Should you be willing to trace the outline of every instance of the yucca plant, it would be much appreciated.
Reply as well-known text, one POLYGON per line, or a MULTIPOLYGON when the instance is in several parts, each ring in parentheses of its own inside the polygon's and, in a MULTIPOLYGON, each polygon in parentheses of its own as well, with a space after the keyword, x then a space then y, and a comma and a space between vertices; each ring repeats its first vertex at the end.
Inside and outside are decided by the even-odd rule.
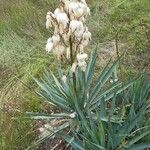
MULTIPOLYGON (((149 92, 150 86, 145 87, 145 85, 139 83, 140 77, 133 80, 130 80, 124 83, 120 82, 114 82, 110 84, 110 79, 113 73, 120 61, 121 57, 113 63, 108 63, 97 78, 97 81, 94 77, 94 70, 97 56, 95 51, 94 51, 87 66, 85 73, 78 66, 75 76, 76 76, 76 80, 75 84, 72 79, 72 75, 69 70, 66 80, 62 80, 63 75, 62 70, 59 69, 59 73, 60 77, 57 77, 51 72, 46 71, 43 79, 39 80, 35 79, 36 82, 40 88, 38 93, 44 100, 60 109, 60 113, 48 114, 36 114, 30 113, 31 118, 38 119, 47 120, 47 124, 41 130, 43 133, 40 139, 34 144, 38 144, 51 137, 59 135, 72 145, 73 149, 85 149, 89 150, 102 149, 123 149, 131 147, 135 143, 136 143, 144 137, 150 134, 149 126, 145 128, 143 120, 147 111, 150 101, 146 99, 149 92), (59 122, 59 126, 58 124, 54 126, 52 122, 59 122), (76 87, 74 89, 74 84, 76 87)), ((146 147, 150 145, 145 145, 146 147)))
POLYGON ((119 95, 115 95, 111 100, 107 108, 105 99, 102 100, 98 111, 98 108, 96 112, 96 122, 94 118, 88 119, 90 118, 86 118, 87 126, 82 125, 79 127, 81 131, 77 133, 76 136, 65 136, 65 139, 76 149, 78 144, 78 149, 83 150, 83 149, 90 150, 97 150, 101 149, 106 150, 143 150, 150 147, 149 137, 150 133, 150 126, 146 123, 148 119, 148 115, 150 107, 150 100, 148 99, 148 95, 150 92, 150 84, 145 84, 141 78, 135 82, 131 87, 129 87, 125 93, 120 93, 119 95), (101 119, 109 117, 107 119, 101 119), (113 119, 117 118, 118 120, 113 119))
MULTIPOLYGON (((139 102, 138 96, 131 97, 129 90, 140 78, 136 78, 123 83, 118 81, 116 73, 116 69, 122 57, 118 58, 114 63, 108 63, 106 66, 97 78, 94 77, 95 69, 94 71, 97 55, 96 49, 92 54, 88 63, 87 64, 88 56, 85 52, 86 48, 91 40, 91 34, 86 25, 86 20, 90 13, 90 9, 85 0, 61 0, 59 5, 54 12, 48 12, 46 16, 46 25, 47 29, 54 29, 53 36, 48 39, 46 46, 46 50, 53 53, 60 62, 65 59, 70 68, 63 73, 62 69, 58 69, 59 76, 55 76, 52 72, 45 71, 44 77, 40 80, 35 79, 40 89, 37 93, 40 96, 51 105, 56 106, 60 113, 46 114, 30 113, 31 118, 35 119, 46 120, 46 123, 40 129, 40 138, 34 145, 38 144, 47 139, 52 138, 57 135, 68 142, 74 149, 83 149, 87 150, 104 149, 110 150, 130 147, 139 140, 149 134, 147 131, 148 128, 143 127, 143 123, 138 123, 144 118, 149 102, 139 102), (145 134, 138 136, 138 140, 129 135, 135 135, 131 132, 137 133, 136 130, 142 127, 145 134), (132 103, 136 101, 136 104, 132 103)), ((141 99, 145 98, 148 91, 141 91, 141 99)))

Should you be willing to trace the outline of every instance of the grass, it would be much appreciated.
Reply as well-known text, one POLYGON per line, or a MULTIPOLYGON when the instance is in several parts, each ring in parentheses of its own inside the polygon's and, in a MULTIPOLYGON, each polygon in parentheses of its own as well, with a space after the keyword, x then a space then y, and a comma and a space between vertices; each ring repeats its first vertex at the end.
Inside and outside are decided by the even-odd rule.
MULTIPOLYGON (((0 111, 1 115, 1 120, 0 127, 1 133, 0 140, 2 144, 1 149, 7 150, 24 149, 28 147, 32 142, 35 138, 34 130, 34 125, 32 121, 22 120, 14 120, 11 118, 21 115, 25 111, 32 111, 30 110, 38 111, 42 104, 41 103, 36 96, 35 96, 26 89, 20 81, 22 81, 31 88, 35 89, 32 79, 31 75, 33 76, 41 73, 46 66, 50 66, 50 61, 54 59, 44 51, 45 42, 49 34, 46 30, 44 24, 45 18, 45 14, 48 10, 48 2, 49 1, 42 1, 41 9, 38 7, 38 3, 35 1, 27 1, 23 0, 19 1, 18 0, 12 1, 6 0, 8 1, 2 1, 1 9, 0 36, 0 53, 2 54, 0 57, 0 81, 0 101, 1 107, 0 111), (21 112, 16 114, 12 110, 21 112)), ((50 1, 49 5, 51 5, 50 1)))
MULTIPOLYGON (((16 116, 20 116, 20 113, 9 112, 8 105, 13 110, 19 110, 19 112, 32 111, 37 111, 44 107, 39 99, 39 98, 28 90, 20 81, 27 85, 31 89, 36 89, 31 76, 39 76, 43 71, 46 66, 54 70, 53 64, 54 60, 53 56, 47 54, 44 49, 47 38, 51 35, 51 31, 47 31, 45 28, 45 16, 48 10, 53 10, 58 5, 59 1, 57 0, 49 1, 51 0, 1 0, 0 3, 0 54, 0 110, 1 116, 0 127, 0 140, 2 143, 2 148, 5 150, 25 149, 35 138, 34 134, 30 134, 25 137, 26 133, 32 133, 31 125, 31 121, 17 120, 12 120, 12 117, 16 116), (20 140, 18 140, 18 136, 21 136, 20 140), (6 105, 6 111, 4 108, 6 105)), ((102 0, 100 3, 99 0, 88 0, 91 8, 92 14, 87 23, 93 35, 93 41, 89 49, 91 49, 95 43, 103 43, 118 39, 119 39, 119 43, 123 43, 128 49, 127 53, 128 57, 125 66, 130 65, 134 72, 145 70, 146 74, 150 74, 149 66, 150 54, 149 48, 150 38, 149 36, 150 28, 149 24, 150 4, 149 0, 135 0, 131 1, 127 0, 126 1, 116 0, 102 0)), ((127 74, 129 69, 124 67, 125 74, 127 74)), ((122 49, 119 48, 119 53, 122 53, 122 49)))

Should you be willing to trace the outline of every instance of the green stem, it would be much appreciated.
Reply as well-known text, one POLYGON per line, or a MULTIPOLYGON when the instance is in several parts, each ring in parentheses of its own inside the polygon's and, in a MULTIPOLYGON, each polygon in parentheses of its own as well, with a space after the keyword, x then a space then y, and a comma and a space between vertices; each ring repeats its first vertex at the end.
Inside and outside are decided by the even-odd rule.
MULTIPOLYGON (((73 48, 72 37, 70 35, 69 39, 70 47, 70 55, 71 63, 71 67, 73 65, 74 61, 73 48)), ((74 71, 73 73, 73 84, 75 92, 76 92, 76 76, 74 71)))

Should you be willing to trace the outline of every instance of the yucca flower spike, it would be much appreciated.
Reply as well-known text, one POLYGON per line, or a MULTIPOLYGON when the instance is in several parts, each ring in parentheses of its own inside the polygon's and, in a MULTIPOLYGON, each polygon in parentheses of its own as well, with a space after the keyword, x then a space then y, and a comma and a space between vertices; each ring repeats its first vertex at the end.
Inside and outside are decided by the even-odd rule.
MULTIPOLYGON (((66 59, 72 64, 69 65, 73 66, 73 63, 77 61, 77 65, 81 67, 83 71, 85 71, 86 65, 85 59, 86 60, 88 59, 87 54, 84 53, 84 49, 89 43, 91 39, 91 34, 88 29, 89 28, 85 25, 85 21, 88 15, 90 15, 90 10, 85 0, 60 0, 60 4, 59 7, 54 10, 54 13, 50 12, 47 13, 46 20, 46 25, 47 29, 51 28, 52 26, 54 29, 54 35, 52 35, 52 37, 48 39, 46 46, 46 51, 54 53, 58 59, 62 58, 62 56, 67 58, 66 59), (79 54, 76 56, 77 52, 79 54), (87 58, 82 58, 82 57, 86 57, 87 58), (63 54, 66 53, 65 55, 63 54)), ((73 73, 75 70, 77 69, 73 69, 73 73)))

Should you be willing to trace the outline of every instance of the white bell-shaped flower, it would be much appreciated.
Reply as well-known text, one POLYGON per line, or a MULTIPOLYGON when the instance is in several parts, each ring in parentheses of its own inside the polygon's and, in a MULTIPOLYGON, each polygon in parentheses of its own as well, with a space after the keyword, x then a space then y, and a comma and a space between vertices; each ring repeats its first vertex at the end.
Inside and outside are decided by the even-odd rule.
POLYGON ((52 20, 55 19, 55 15, 51 12, 48 12, 46 16, 46 28, 48 29, 53 26, 54 21, 52 20))
POLYGON ((83 34, 83 39, 86 39, 91 40, 91 33, 89 32, 87 26, 86 29, 84 33, 83 34))
POLYGON ((68 23, 69 23, 69 19, 66 13, 62 12, 60 13, 58 13, 56 17, 56 19, 59 25, 60 23, 62 25, 64 29, 66 28, 68 23))
POLYGON ((82 3, 77 2, 79 3, 75 3, 79 6, 77 8, 73 10, 73 12, 76 18, 79 18, 83 16, 84 14, 84 9, 82 5, 80 4, 82 3))
POLYGON ((79 19, 80 17, 84 17, 85 16, 90 15, 90 11, 89 7, 85 4, 87 2, 76 2, 72 1, 74 2, 70 2, 68 7, 69 11, 69 13, 71 16, 75 16, 74 17, 79 19))
POLYGON ((84 33, 83 34, 82 39, 82 43, 81 41, 82 45, 87 46, 89 43, 91 39, 91 33, 89 32, 87 26, 86 29, 84 33))
POLYGON ((51 52, 52 51, 54 47, 52 38, 49 38, 47 41, 46 47, 46 51, 49 52, 51 52))
POLYGON ((88 59, 88 55, 85 53, 78 53, 77 55, 77 59, 78 63, 83 62, 88 59))
POLYGON ((77 7, 79 7, 77 2, 71 1, 70 2, 68 7, 69 9, 69 14, 73 13, 74 11, 75 10, 79 8, 77 7))
POLYGON ((85 17, 89 15, 90 15, 90 8, 86 5, 82 3, 79 3, 80 8, 84 9, 83 10, 83 12, 82 16, 86 16, 85 17))
POLYGON ((79 34, 79 32, 83 31, 84 30, 84 26, 82 22, 77 20, 72 20, 70 23, 69 30, 68 34, 71 35, 73 32, 75 35, 75 36, 79 34), (76 32, 76 33, 75 34, 75 32, 76 32))
POLYGON ((56 46, 60 41, 60 37, 57 33, 56 35, 53 35, 52 38, 53 45, 56 46))
POLYGON ((84 60, 83 62, 78 62, 78 65, 83 72, 87 71, 86 70, 87 64, 84 60))
POLYGON ((61 13, 61 9, 60 8, 56 8, 54 12, 55 17, 56 16, 60 13, 61 13))

